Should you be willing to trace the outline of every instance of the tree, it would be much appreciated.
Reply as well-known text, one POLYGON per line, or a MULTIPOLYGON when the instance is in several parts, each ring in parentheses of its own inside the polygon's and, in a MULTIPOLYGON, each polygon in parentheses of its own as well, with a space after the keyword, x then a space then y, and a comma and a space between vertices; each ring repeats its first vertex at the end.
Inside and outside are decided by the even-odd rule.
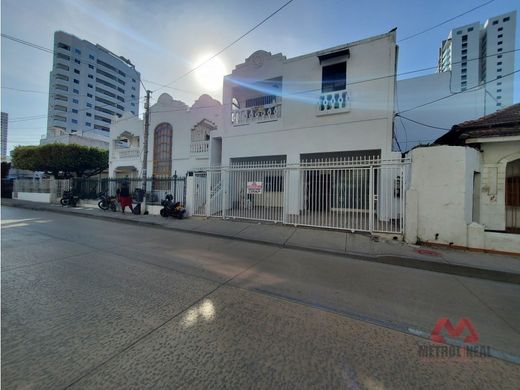
POLYGON ((19 146, 14 149, 11 155, 13 166, 20 169, 25 169, 33 171, 42 171, 57 178, 61 176, 70 177, 74 174, 78 177, 95 175, 103 171, 108 168, 108 151, 92 147, 81 146, 74 144, 48 144, 37 146, 19 146))

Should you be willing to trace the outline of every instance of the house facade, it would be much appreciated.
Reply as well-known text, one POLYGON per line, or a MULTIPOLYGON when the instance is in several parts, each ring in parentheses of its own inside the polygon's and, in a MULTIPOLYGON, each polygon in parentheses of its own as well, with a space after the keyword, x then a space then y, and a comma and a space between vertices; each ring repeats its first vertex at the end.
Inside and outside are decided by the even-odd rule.
MULTIPOLYGON (((218 128, 221 118, 221 103, 207 95, 200 96, 191 107, 181 101, 175 100, 167 93, 162 93, 156 103, 150 107, 150 115, 147 168, 150 176, 171 177, 176 173, 181 176, 185 176, 187 172, 208 164, 209 153, 210 133, 218 128)), ((110 133, 109 173, 111 177, 132 177, 137 178, 141 176, 144 146, 143 142, 144 132, 144 121, 130 113, 126 113, 120 118, 114 118, 110 133)))
POLYGON ((435 141, 436 146, 428 148, 420 148, 412 151, 412 166, 411 185, 407 208, 407 240, 412 241, 417 240, 466 247, 520 253, 520 189, 520 104, 515 104, 505 109, 478 119, 457 124, 447 133, 435 141))

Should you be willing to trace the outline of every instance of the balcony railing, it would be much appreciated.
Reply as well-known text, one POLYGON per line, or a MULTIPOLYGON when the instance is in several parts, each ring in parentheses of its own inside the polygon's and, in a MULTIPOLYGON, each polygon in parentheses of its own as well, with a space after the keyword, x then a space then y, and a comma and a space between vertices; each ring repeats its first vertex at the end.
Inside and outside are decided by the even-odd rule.
POLYGON ((278 120, 281 116, 281 103, 273 103, 260 106, 251 107, 243 109, 236 110, 232 112, 231 119, 232 124, 236 126, 241 125, 253 123, 258 123, 278 120))
POLYGON ((320 95, 317 106, 317 115, 322 115, 327 114, 347 112, 350 111, 350 96, 346 90, 340 90, 342 91, 327 92, 320 95))
POLYGON ((190 152, 192 155, 196 155, 198 156, 203 155, 207 155, 209 152, 209 141, 192 141, 190 145, 190 152))
POLYGON ((140 157, 140 153, 139 148, 121 148, 119 149, 118 150, 118 155, 120 159, 133 159, 138 158, 140 157))

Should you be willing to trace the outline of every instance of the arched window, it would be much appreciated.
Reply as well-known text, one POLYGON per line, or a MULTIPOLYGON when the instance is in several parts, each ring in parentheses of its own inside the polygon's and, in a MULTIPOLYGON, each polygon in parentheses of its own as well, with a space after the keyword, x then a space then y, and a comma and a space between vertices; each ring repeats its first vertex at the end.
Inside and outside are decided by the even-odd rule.
POLYGON ((171 125, 167 123, 161 123, 154 129, 154 144, 153 167, 153 176, 171 176, 172 158, 172 138, 173 130, 171 125))

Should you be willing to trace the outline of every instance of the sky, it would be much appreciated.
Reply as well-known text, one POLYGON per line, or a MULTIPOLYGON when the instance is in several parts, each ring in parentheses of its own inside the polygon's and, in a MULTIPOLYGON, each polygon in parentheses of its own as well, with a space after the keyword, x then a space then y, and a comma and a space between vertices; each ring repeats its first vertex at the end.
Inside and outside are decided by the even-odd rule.
MULTIPOLYGON (((115 53, 131 60, 147 88, 153 90, 176 79, 197 65, 201 60, 219 51, 281 6, 287 0, 174 0, 45 0, 1 0, 1 32, 52 49, 54 31, 61 30, 105 47, 115 53)), ((384 33, 396 27, 398 41, 463 13, 490 0, 398 0, 369 0, 356 2, 344 0, 295 0, 260 27, 218 56, 226 75, 251 54, 260 49, 276 53, 280 52, 289 58, 384 33)), ((9 113, 8 153, 16 145, 35 145, 46 132, 47 118, 32 119, 27 117, 47 115, 49 76, 52 66, 52 54, 1 38, 1 111, 9 113), (15 91, 8 88, 22 89, 26 92, 15 91)), ((482 23, 489 17, 519 9, 520 2, 511 0, 495 0, 489 4, 425 33, 399 43, 398 73, 436 66, 439 46, 452 28, 478 21, 482 23)), ((211 89, 209 85, 200 82, 200 76, 195 72, 167 87, 153 93, 152 102, 165 92, 191 105, 199 95, 206 93, 222 101, 222 88, 211 89)), ((520 77, 515 77, 515 102, 520 102, 520 77)), ((520 54, 516 52, 515 69, 520 68, 520 54)), ((406 77, 420 76, 434 71, 412 73, 406 77)), ((520 41, 519 30, 517 25, 516 46, 520 41)))

